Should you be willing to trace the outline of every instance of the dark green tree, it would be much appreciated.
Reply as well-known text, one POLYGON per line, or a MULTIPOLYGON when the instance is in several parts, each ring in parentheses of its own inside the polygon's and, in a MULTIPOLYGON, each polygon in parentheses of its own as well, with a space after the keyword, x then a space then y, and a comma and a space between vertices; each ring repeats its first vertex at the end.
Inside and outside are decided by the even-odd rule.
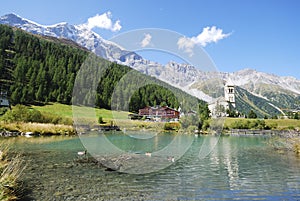
POLYGON ((248 118, 256 119, 257 117, 256 113, 252 110, 250 110, 250 112, 248 114, 248 118))

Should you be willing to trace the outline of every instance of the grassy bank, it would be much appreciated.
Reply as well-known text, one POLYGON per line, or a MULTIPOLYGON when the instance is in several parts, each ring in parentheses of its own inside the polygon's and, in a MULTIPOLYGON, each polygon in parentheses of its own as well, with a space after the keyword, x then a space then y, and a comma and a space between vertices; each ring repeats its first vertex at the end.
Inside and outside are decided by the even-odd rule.
MULTIPOLYGON (((281 131, 288 130, 299 131, 300 129, 300 120, 292 119, 265 119, 261 120, 255 119, 246 119, 230 118, 226 118, 224 125, 225 130, 226 129, 264 129, 283 130, 281 131)), ((274 149, 281 151, 292 151, 296 153, 296 154, 300 156, 300 138, 296 136, 291 135, 287 134, 289 135, 278 136, 274 137, 269 141, 270 145, 274 147, 274 149)))
POLYGON ((75 131, 73 127, 74 126, 68 125, 59 124, 41 123, 34 123, 28 122, 30 123, 20 122, 6 124, 8 123, 1 121, 0 124, 0 131, 2 130, 13 131, 17 131, 23 133, 29 132, 33 132, 33 134, 48 135, 75 135, 75 131))
POLYGON ((234 129, 238 127, 239 126, 243 127, 244 126, 249 128, 250 129, 257 129, 260 127, 258 126, 265 127, 260 129, 265 129, 284 130, 289 130, 287 129, 296 130, 294 129, 300 130, 300 120, 290 119, 261 119, 263 120, 255 119, 249 119, 231 118, 226 118, 224 125, 224 128, 227 129, 234 129))
MULTIPOLYGON (((70 135, 75 134, 75 130, 73 128, 73 106, 75 110, 75 119, 80 117, 80 122, 84 122, 92 127, 99 124, 99 120, 101 117, 101 125, 117 125, 123 128, 135 130, 142 128, 152 130, 167 130, 170 128, 162 122, 158 123, 159 122, 133 121, 128 119, 128 112, 120 111, 114 111, 103 109, 99 109, 75 106, 67 105, 56 103, 50 103, 43 106, 16 106, 12 108, 14 109, 1 117, 0 118, 0 131, 4 129, 9 131, 32 132, 42 134, 65 134, 70 135)), ((223 129, 227 130, 234 129, 255 129, 292 130, 300 130, 300 120, 288 119, 250 119, 226 118, 223 129)), ((175 125, 175 130, 178 130, 179 126, 175 125)))
MULTIPOLYGON (((0 116, 0 130, 12 131, 16 131, 24 133, 28 132, 32 132, 37 134, 46 135, 71 135, 75 134, 75 130, 73 127, 73 109, 71 105, 67 105, 56 103, 50 103, 43 106, 29 106, 19 105, 12 107, 12 111, 8 111, 2 116, 0 116)), ((128 112, 116 111, 113 112, 109 110, 74 106, 77 116, 84 122, 91 126, 99 125, 98 121, 100 116, 102 120, 102 125, 108 125, 115 124, 116 120, 122 122, 128 121, 128 112)), ((142 123, 136 126, 140 127, 152 127, 146 123, 142 123)), ((127 122, 128 126, 131 122, 127 122)))

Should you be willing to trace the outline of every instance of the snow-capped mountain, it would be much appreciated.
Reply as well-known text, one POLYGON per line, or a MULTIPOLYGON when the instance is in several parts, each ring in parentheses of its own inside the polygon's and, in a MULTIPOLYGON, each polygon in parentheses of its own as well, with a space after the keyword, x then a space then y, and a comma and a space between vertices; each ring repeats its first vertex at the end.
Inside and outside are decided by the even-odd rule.
POLYGON ((50 36, 60 38, 64 38, 69 39, 75 42, 91 51, 104 58, 113 61, 120 60, 121 56, 130 54, 130 52, 123 49, 117 45, 109 41, 105 40, 100 36, 96 33, 92 31, 84 24, 80 25, 71 25, 65 22, 47 26, 38 24, 27 19, 21 17, 15 14, 10 14, 0 17, 0 24, 5 24, 16 27, 20 28, 28 32, 35 34, 50 36))
POLYGON ((69 39, 73 41, 106 59, 122 64, 127 65, 143 73, 157 78, 183 90, 195 96, 208 102, 212 101, 217 96, 222 94, 222 87, 225 81, 230 79, 236 86, 240 86, 253 94, 264 98, 268 100, 272 100, 274 104, 282 102, 277 97, 283 97, 287 95, 291 98, 295 97, 300 99, 300 81, 292 77, 281 77, 274 75, 260 72, 250 69, 245 69, 234 73, 212 72, 204 72, 193 66, 186 64, 181 64, 171 61, 165 65, 144 59, 136 53, 128 51, 116 44, 106 40, 96 33, 89 29, 85 24, 79 25, 71 25, 65 22, 47 26, 36 23, 14 14, 9 14, 4 16, 0 17, 0 24, 5 24, 20 28, 31 33, 69 39), (212 91, 216 94, 211 94, 212 91))

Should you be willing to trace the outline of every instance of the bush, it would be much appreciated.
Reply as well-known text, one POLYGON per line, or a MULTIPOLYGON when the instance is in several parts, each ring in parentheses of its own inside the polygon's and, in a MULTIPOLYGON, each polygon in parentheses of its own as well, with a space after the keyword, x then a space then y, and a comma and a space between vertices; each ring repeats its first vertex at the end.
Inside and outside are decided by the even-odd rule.
POLYGON ((0 116, 4 115, 8 110, 7 108, 0 108, 0 116))
POLYGON ((164 130, 176 130, 176 131, 180 129, 180 123, 176 122, 167 122, 169 123, 165 123, 164 126, 164 130))
POLYGON ((231 128, 236 129, 267 129, 276 128, 277 126, 276 122, 275 124, 266 125, 265 121, 263 120, 238 120, 234 122, 233 122, 231 126, 231 128))
POLYGON ((188 133, 194 133, 197 129, 198 131, 198 127, 193 125, 192 125, 188 127, 187 130, 188 133))
POLYGON ((16 105, 13 109, 5 113, 5 114, 2 119, 6 122, 12 123, 13 122, 23 122, 28 123, 26 122, 46 123, 59 124, 72 125, 72 120, 70 119, 60 117, 51 113, 43 113, 43 114, 39 111, 34 109, 30 109, 30 108, 23 105, 16 105))
POLYGON ((101 116, 99 116, 98 121, 99 124, 104 124, 106 122, 103 121, 103 117, 101 116))
POLYGON ((210 121, 206 120, 203 122, 202 129, 204 131, 206 131, 210 126, 209 122, 210 121))
POLYGON ((248 118, 252 118, 255 119, 257 118, 257 114, 252 110, 251 109, 248 115, 248 118))
POLYGON ((199 122, 199 118, 196 116, 192 115, 190 116, 184 116, 180 118, 181 127, 185 129, 186 129, 190 126, 192 125, 194 126, 198 126, 199 122))
POLYGON ((13 108, 14 109, 9 111, 3 116, 3 120, 7 122, 31 122, 40 121, 42 118, 42 116, 40 112, 36 110, 33 109, 31 110, 25 106, 23 105, 17 105, 13 108))
POLYGON ((234 129, 249 129, 250 120, 249 122, 249 120, 247 121, 239 120, 237 121, 236 121, 230 126, 234 129))

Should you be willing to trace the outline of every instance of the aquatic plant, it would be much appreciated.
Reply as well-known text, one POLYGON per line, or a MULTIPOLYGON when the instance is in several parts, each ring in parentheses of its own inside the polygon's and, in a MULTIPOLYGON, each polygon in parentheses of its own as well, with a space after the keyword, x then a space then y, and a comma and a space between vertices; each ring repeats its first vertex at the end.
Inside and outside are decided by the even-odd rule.
POLYGON ((294 146, 294 152, 298 155, 300 156, 300 138, 296 138, 292 141, 295 141, 293 142, 294 146))

